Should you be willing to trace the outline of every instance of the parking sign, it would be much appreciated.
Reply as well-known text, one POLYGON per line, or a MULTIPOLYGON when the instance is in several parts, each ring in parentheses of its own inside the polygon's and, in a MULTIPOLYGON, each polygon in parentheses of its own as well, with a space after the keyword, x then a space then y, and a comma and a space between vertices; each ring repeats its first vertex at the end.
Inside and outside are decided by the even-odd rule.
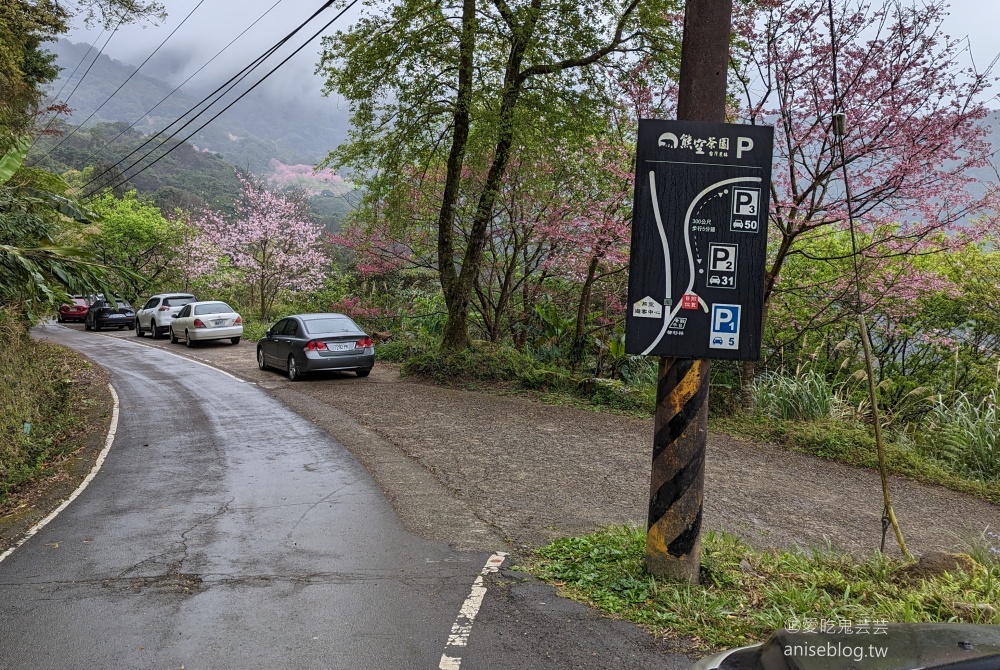
POLYGON ((757 360, 760 351, 773 131, 772 127, 647 119, 639 121, 628 301, 632 308, 626 316, 626 352, 633 354, 679 357, 757 360), (644 301, 664 305, 661 313, 633 309, 644 301))
POLYGON ((741 305, 727 304, 713 304, 711 314, 711 326, 709 340, 709 347, 713 349, 728 349, 739 350, 741 305))

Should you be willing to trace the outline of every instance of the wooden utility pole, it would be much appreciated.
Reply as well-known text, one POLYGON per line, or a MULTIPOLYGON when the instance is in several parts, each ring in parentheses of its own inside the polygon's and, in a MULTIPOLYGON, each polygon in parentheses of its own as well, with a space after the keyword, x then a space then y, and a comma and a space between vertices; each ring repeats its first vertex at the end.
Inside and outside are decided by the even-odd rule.
MULTIPOLYGON (((707 359, 660 358, 659 366, 646 551, 647 570, 653 575, 695 583, 699 580, 709 385, 711 361, 707 359)), ((724 122, 732 9, 732 0, 687 0, 683 35, 677 119, 690 121, 724 122)))

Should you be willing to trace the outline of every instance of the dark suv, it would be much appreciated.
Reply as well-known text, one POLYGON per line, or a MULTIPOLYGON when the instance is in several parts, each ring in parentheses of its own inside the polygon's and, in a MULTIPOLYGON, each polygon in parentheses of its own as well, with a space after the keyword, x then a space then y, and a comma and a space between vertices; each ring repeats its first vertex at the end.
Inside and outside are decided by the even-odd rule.
POLYGON ((129 303, 119 296, 114 296, 114 300, 107 300, 102 293, 90 297, 90 305, 84 322, 85 330, 92 330, 99 331, 103 328, 115 327, 120 330, 133 327, 135 314, 133 309, 129 303))

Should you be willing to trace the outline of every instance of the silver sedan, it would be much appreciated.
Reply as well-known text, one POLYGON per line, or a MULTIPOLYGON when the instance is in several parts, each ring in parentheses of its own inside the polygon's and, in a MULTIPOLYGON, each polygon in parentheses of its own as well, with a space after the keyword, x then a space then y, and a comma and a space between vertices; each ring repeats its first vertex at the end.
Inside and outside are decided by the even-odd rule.
POLYGON ((239 343, 243 333, 243 322, 241 316, 226 303, 219 301, 200 301, 187 303, 169 325, 171 343, 184 342, 189 348, 196 342, 224 339, 230 339, 234 345, 239 343))
POLYGON ((316 313, 293 315, 282 319, 269 329, 266 335, 258 341, 257 352, 258 367, 262 370, 272 367, 286 370, 291 381, 298 381, 308 372, 328 370, 355 371, 358 376, 365 377, 371 372, 375 358, 372 338, 348 317, 338 313, 316 313))

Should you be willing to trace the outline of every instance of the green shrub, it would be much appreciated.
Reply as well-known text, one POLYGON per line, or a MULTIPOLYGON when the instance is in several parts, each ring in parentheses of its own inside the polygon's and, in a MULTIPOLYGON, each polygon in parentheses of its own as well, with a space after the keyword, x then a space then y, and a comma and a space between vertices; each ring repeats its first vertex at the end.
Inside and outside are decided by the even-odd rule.
POLYGON ((632 412, 652 412, 655 407, 655 386, 649 386, 637 388, 627 385, 623 381, 597 378, 584 379, 577 384, 576 391, 578 395, 589 400, 594 404, 632 412))
POLYGON ((522 371, 519 378, 521 386, 526 389, 552 392, 557 391, 565 391, 573 388, 576 382, 567 371, 552 367, 528 367, 522 371))
POLYGON ((466 350, 443 354, 437 351, 418 351, 405 360, 401 368, 401 374, 425 376, 439 382, 452 381, 481 381, 518 383, 522 372, 535 366, 532 359, 510 347, 486 342, 478 342, 466 350))

